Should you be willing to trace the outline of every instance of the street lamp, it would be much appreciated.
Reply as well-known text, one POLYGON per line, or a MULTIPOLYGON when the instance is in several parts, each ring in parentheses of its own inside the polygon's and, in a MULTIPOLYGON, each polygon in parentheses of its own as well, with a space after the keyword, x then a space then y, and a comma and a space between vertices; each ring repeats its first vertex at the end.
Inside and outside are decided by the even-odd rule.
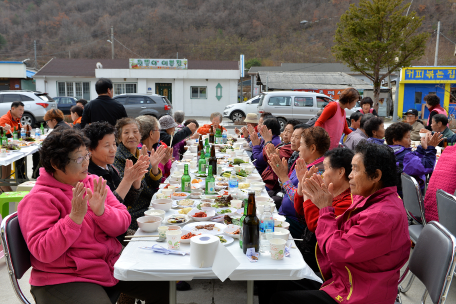
POLYGON ((299 23, 302 24, 303 24, 303 25, 309 22, 307 20, 303 20, 299 23))

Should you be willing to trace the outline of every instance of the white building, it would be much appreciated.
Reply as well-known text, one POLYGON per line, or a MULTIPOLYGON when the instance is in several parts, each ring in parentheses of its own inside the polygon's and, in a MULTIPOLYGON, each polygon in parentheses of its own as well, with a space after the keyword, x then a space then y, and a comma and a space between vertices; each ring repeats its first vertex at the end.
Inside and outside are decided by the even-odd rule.
POLYGON ((109 78, 114 83, 114 95, 126 93, 153 93, 165 96, 172 102, 174 110, 183 110, 187 116, 207 116, 214 112, 222 112, 226 105, 237 102, 237 84, 240 77, 239 65, 237 61, 196 61, 183 59, 116 59, 112 60, 106 59, 53 59, 35 74, 36 86, 37 91, 47 92, 51 97, 62 96, 71 96, 88 100, 96 98, 95 84, 98 78, 109 78), (176 67, 178 60, 183 66, 176 67), (141 63, 138 68, 137 61, 141 63))

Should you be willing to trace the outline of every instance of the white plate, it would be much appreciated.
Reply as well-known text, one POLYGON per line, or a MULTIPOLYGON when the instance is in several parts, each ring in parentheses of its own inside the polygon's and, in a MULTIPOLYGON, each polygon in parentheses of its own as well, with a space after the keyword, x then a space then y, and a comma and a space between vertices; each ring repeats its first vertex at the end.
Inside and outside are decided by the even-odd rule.
POLYGON ((223 207, 221 208, 217 208, 216 210, 217 214, 229 215, 236 212, 237 210, 236 208, 228 207, 223 207), (221 213, 222 210, 228 210, 228 209, 232 212, 226 213, 221 213))
POLYGON ((225 224, 210 222, 193 222, 184 226, 183 229, 195 233, 210 234, 215 235, 222 234, 224 229, 227 228, 225 224), (215 225, 213 230, 199 229, 194 228, 197 226, 207 225, 209 224, 213 224, 215 225))
MULTIPOLYGON (((185 244, 189 244, 190 243, 190 239, 181 239, 181 243, 185 244)), ((188 234, 191 231, 186 230, 182 230, 182 235, 188 234)), ((201 234, 202 233, 197 233, 191 232, 194 234, 196 234, 196 236, 201 234)))
POLYGON ((240 229, 240 226, 230 224, 232 225, 227 225, 225 229, 223 231, 226 235, 231 236, 231 237, 239 239, 240 235, 238 234, 232 234, 232 232, 237 231, 235 230, 240 229))
POLYGON ((180 192, 176 192, 172 193, 171 198, 174 200, 178 200, 176 201, 182 200, 188 198, 190 193, 180 192), (175 193, 186 194, 186 196, 176 196, 174 195, 175 193))
POLYGON ((222 237, 228 242, 224 243, 221 243, 225 246, 227 246, 234 242, 234 239, 231 237, 227 235, 219 235, 216 237, 222 237))
POLYGON ((214 209, 210 210, 199 210, 196 208, 192 209, 187 215, 189 217, 193 220, 197 222, 208 221, 209 221, 214 217, 216 213, 214 209), (204 212, 206 215, 206 217, 194 217, 195 214, 200 212, 204 212))
POLYGON ((164 219, 163 223, 167 225, 183 225, 187 223, 191 220, 187 215, 179 214, 176 214, 169 216, 164 219), (185 221, 181 223, 171 223, 167 221, 171 218, 169 217, 177 217, 175 216, 184 217, 185 219, 185 221))
POLYGON ((172 208, 181 208, 179 209, 190 207, 194 207, 195 205, 195 200, 193 199, 189 199, 194 202, 190 205, 179 205, 179 202, 182 202, 180 201, 173 200, 172 204, 172 208))

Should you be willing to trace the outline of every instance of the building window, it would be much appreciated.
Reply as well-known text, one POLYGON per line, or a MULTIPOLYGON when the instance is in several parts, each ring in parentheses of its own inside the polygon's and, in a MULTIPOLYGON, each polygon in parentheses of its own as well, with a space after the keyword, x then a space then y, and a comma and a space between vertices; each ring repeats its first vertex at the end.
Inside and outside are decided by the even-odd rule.
POLYGON ((207 87, 200 87, 192 86, 191 89, 191 98, 194 99, 206 99, 207 97, 207 87))
POLYGON ((74 97, 78 99, 85 98, 83 99, 90 100, 90 82, 57 82, 57 86, 58 96, 65 96, 74 97))
POLYGON ((137 93, 137 84, 135 83, 115 83, 113 84, 114 88, 114 95, 126 94, 131 93, 137 93))

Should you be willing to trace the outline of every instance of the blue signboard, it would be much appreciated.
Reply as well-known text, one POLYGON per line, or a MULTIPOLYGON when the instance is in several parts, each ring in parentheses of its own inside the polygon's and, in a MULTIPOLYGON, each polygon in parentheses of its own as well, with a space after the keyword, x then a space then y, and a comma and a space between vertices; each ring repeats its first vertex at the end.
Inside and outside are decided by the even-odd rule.
POLYGON ((413 69, 405 69, 405 80, 411 80, 432 81, 447 81, 456 80, 455 75, 456 77, 456 68, 435 68, 435 69, 423 67, 422 69, 417 68, 413 69))

